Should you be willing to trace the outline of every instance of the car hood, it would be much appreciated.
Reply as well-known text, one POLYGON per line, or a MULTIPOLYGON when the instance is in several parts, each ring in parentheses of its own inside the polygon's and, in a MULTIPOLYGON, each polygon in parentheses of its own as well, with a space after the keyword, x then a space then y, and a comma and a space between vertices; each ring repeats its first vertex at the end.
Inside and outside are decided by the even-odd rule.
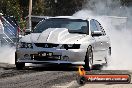
POLYGON ((68 29, 64 28, 49 28, 47 29, 41 33, 32 33, 27 35, 22 38, 21 38, 20 42, 24 42, 33 43, 31 42, 36 43, 52 43, 65 44, 69 44, 76 43, 81 39, 87 35, 85 34, 70 33, 69 34, 68 29))

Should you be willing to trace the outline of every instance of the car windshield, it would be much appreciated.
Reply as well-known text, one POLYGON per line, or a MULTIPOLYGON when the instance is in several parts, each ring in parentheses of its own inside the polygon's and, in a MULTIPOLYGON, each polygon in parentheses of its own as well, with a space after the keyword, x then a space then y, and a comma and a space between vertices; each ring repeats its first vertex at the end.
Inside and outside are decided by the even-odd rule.
POLYGON ((88 24, 86 20, 76 19, 72 19, 58 18, 49 18, 51 19, 47 19, 41 22, 37 25, 33 31, 35 33, 40 33, 49 28, 67 28, 70 33, 77 33, 84 34, 88 33, 88 24))

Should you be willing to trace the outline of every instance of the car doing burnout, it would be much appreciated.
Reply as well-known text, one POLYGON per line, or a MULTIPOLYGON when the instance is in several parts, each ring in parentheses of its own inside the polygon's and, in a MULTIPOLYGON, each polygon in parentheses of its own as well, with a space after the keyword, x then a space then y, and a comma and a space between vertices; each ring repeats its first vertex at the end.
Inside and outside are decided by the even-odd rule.
POLYGON ((108 57, 111 53, 110 38, 106 35, 105 31, 101 25, 97 20, 88 18, 89 19, 84 19, 75 17, 67 16, 61 16, 57 17, 51 17, 44 20, 40 22, 30 34, 26 35, 19 40, 15 54, 15 60, 16 68, 18 69, 22 69, 25 65, 25 63, 38 63, 36 64, 45 63, 64 64, 83 65, 87 69, 92 69, 90 68, 94 65, 100 65, 107 64, 108 58, 108 57))

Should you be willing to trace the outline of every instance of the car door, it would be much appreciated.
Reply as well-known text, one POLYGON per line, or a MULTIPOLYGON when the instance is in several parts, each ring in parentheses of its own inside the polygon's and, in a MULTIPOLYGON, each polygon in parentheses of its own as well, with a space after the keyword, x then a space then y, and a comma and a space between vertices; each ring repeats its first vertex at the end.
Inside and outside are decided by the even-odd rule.
POLYGON ((103 50, 105 54, 105 50, 106 52, 109 47, 109 37, 107 36, 105 31, 100 23, 96 20, 94 20, 98 29, 98 30, 102 32, 102 35, 98 37, 100 39, 98 39, 100 42, 100 46, 101 44, 100 49, 102 52, 103 50))
MULTIPOLYGON (((94 44, 94 49, 95 51, 99 51, 101 48, 101 44, 102 44, 100 40, 99 36, 91 36, 96 40, 94 44)), ((92 19, 90 22, 90 28, 91 32, 98 31, 99 31, 96 24, 94 20, 92 19)))
MULTIPOLYGON (((98 36, 92 36, 95 40, 94 47, 93 48, 94 60, 97 61, 102 61, 104 56, 104 50, 103 52, 104 48, 103 44, 104 42, 103 43, 104 39, 103 32, 102 35, 98 36)), ((90 21, 90 27, 91 33, 95 31, 101 31, 99 27, 98 29, 98 27, 95 20, 93 19, 91 20, 90 21)))

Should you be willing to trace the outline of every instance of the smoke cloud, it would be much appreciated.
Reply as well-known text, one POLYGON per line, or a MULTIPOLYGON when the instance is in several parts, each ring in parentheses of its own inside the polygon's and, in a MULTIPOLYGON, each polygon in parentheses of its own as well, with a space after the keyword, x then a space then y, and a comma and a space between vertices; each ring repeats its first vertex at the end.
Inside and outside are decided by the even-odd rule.
POLYGON ((0 47, 0 63, 6 63, 11 64, 15 64, 15 47, 3 46, 4 47, 0 47))
POLYGON ((110 37, 111 41, 112 53, 112 57, 110 59, 110 63, 108 67, 107 67, 103 69, 112 70, 132 70, 132 64, 131 66, 132 58, 132 53, 131 55, 132 49, 132 29, 131 31, 132 25, 131 27, 132 20, 131 13, 130 13, 132 8, 130 6, 129 8, 121 5, 119 1, 117 0, 90 0, 85 6, 84 4, 84 9, 83 9, 80 11, 79 11, 72 15, 74 16, 81 17, 91 17, 97 19, 103 26, 106 31, 106 32, 110 37))

